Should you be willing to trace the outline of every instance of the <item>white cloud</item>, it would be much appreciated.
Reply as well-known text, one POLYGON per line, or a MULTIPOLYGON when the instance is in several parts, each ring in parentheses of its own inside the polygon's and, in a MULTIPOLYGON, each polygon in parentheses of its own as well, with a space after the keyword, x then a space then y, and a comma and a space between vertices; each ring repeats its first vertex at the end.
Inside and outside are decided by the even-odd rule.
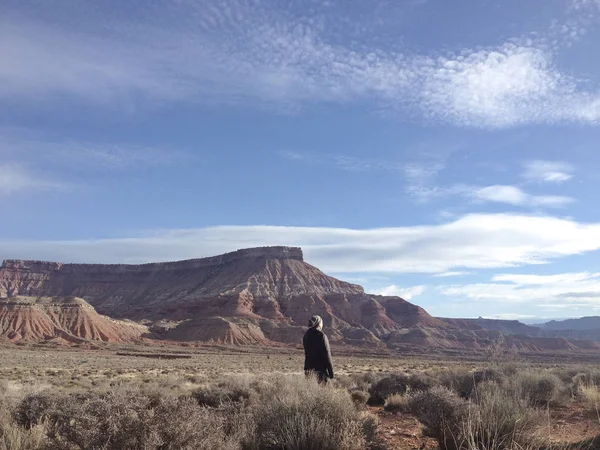
POLYGON ((533 319, 539 317, 534 315, 529 315, 514 313, 504 313, 502 314, 495 314, 482 316, 487 319, 504 320, 512 320, 529 319, 533 319))
POLYGON ((537 160, 535 161, 531 161, 525 164, 525 169, 522 175, 523 178, 529 181, 559 183, 567 181, 571 179, 573 170, 572 166, 563 162, 537 160))
POLYGON ((597 123, 600 119, 594 106, 600 98, 600 94, 580 91, 576 80, 560 72, 553 64, 554 54, 526 43, 522 45, 506 44, 497 48, 462 53, 456 57, 443 57, 433 61, 425 79, 423 91, 423 101, 430 115, 463 125, 486 127, 505 127, 528 123, 585 122, 597 123))
POLYGON ((470 275, 472 274, 472 272, 462 271, 447 271, 442 273, 434 274, 433 277, 441 278, 456 277, 470 275))
POLYGON ((498 301, 532 305, 546 309, 553 309, 573 307, 590 307, 600 309, 600 273, 580 272, 582 273, 568 273, 552 275, 536 275, 504 274, 493 277, 490 283, 445 286, 440 288, 441 293, 448 296, 478 301, 498 301))
MULTIPOLYGON (((298 16, 286 9, 231 0, 219 8, 187 2, 147 10, 147 22, 121 23, 108 16, 101 16, 81 27, 44 25, 42 21, 27 21, 7 14, 0 21, 0 61, 11 61, 0 65, 0 99, 22 99, 36 102, 68 96, 103 105, 135 110, 140 102, 162 103, 180 101, 208 104, 250 104, 295 111, 307 105, 323 102, 342 104, 369 100, 377 109, 394 110, 405 116, 469 126, 498 128, 530 123, 578 122, 597 124, 600 120, 600 92, 586 90, 587 82, 561 71, 555 63, 556 50, 525 39, 517 39, 497 47, 461 50, 459 54, 441 54, 435 50, 427 54, 402 53, 377 45, 378 22, 361 23, 341 15, 339 5, 298 16), (342 39, 331 31, 339 28, 350 34, 354 28, 360 34, 342 39)), ((379 23, 386 12, 379 9, 379 23)))
POLYGON ((479 201, 501 203, 505 203, 517 206, 544 207, 562 207, 574 201, 572 198, 564 196, 537 196, 528 194, 519 188, 514 186, 504 185, 496 185, 474 189, 470 194, 473 198, 479 201))
POLYGON ((9 195, 26 191, 49 190, 59 190, 67 187, 64 183, 47 180, 43 179, 37 174, 32 173, 22 167, 11 165, 4 165, 0 164, 0 196, 9 195))
POLYGON ((462 217, 452 222, 436 225, 359 230, 339 228, 285 227, 271 226, 225 226, 209 228, 159 231, 125 238, 66 241, 34 241, 0 240, 0 258, 36 259, 72 262, 136 263, 185 259, 214 255, 242 248, 270 245, 300 246, 304 249, 306 260, 329 273, 374 272, 407 273, 437 273, 456 270, 511 267, 546 263, 554 259, 600 249, 600 223, 582 223, 553 217, 510 214, 475 214, 462 217))
POLYGON ((405 288, 394 285, 391 285, 375 291, 374 294, 378 295, 387 296, 397 296, 402 298, 406 300, 410 300, 415 297, 423 294, 426 288, 425 286, 416 286, 405 288))

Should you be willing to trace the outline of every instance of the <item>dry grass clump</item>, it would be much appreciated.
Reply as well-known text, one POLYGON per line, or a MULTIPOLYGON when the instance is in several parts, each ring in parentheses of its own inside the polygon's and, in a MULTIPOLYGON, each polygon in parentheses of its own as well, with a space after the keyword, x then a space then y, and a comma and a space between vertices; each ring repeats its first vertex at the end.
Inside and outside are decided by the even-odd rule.
POLYGON ((496 382, 488 381, 479 384, 470 401, 463 399, 456 393, 444 387, 435 388, 427 392, 417 393, 409 399, 410 410, 425 426, 426 434, 436 439, 442 450, 500 450, 521 448, 530 444, 532 430, 540 423, 541 415, 538 410, 531 408, 512 386, 507 387, 496 382))
POLYGON ((528 401, 531 406, 540 407, 544 407, 553 404, 558 404, 565 403, 570 396, 570 392, 560 378, 552 373, 544 372, 524 371, 516 376, 515 381, 520 392, 520 397, 528 401))
POLYGON ((355 406, 349 393, 344 390, 322 387, 312 378, 287 376, 274 378, 257 393, 260 399, 253 412, 254 422, 253 432, 243 441, 244 450, 367 450, 372 443, 368 440, 373 438, 369 430, 373 426, 371 418, 360 413, 355 406))
POLYGON ((409 412, 409 402, 410 396, 407 394, 392 394, 385 400, 384 410, 388 412, 409 412))
POLYGON ((370 396, 368 392, 360 390, 351 390, 350 393, 351 397, 353 401, 356 406, 361 408, 366 406, 369 400, 370 396))
POLYGON ((520 448, 531 444, 533 430, 541 423, 543 416, 539 410, 531 407, 529 401, 521 397, 513 387, 499 384, 495 382, 484 382, 479 385, 474 396, 474 405, 468 409, 468 414, 462 425, 462 434, 465 440, 466 448, 471 449, 501 450, 505 449, 520 448))
POLYGON ((28 429, 23 428, 11 422, 2 422, 0 425, 0 450, 42 450, 46 442, 46 429, 44 425, 37 425, 28 429))
POLYGON ((599 408, 597 407, 600 406, 600 388, 594 384, 579 384, 579 393, 581 398, 595 408, 599 408))

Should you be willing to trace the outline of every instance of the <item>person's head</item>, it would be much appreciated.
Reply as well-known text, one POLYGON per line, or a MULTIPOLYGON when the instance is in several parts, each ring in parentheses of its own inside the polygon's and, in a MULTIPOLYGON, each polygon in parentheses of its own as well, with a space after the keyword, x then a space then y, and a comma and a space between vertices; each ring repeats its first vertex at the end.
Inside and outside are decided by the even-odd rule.
POLYGON ((323 326, 323 321, 321 317, 317 315, 313 315, 309 320, 308 324, 309 328, 314 328, 320 331, 322 330, 323 326))

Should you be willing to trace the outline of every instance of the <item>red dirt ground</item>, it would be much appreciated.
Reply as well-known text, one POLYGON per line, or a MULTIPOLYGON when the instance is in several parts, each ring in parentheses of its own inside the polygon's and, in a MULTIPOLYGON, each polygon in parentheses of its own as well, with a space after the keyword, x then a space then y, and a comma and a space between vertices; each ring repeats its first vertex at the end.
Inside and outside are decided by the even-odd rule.
MULTIPOLYGON (((600 412, 591 411, 588 405, 573 403, 568 406, 555 408, 551 411, 546 424, 538 431, 543 436, 549 436, 552 443, 575 443, 584 441, 600 435, 600 412)), ((435 440, 423 436, 422 427, 416 418, 406 413, 387 413, 381 408, 369 408, 371 412, 377 415, 380 420, 380 434, 389 446, 390 450, 421 450, 438 448, 435 440)))

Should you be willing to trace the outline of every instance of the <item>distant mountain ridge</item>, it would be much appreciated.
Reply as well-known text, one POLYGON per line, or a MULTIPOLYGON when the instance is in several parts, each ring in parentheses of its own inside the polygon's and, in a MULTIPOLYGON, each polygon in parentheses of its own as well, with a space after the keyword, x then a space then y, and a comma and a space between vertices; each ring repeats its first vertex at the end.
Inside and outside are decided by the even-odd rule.
POLYGON ((600 333, 600 316, 587 316, 582 318, 559 320, 561 321, 554 320, 544 323, 538 325, 538 327, 544 330, 561 331, 585 331, 598 330, 600 333))

